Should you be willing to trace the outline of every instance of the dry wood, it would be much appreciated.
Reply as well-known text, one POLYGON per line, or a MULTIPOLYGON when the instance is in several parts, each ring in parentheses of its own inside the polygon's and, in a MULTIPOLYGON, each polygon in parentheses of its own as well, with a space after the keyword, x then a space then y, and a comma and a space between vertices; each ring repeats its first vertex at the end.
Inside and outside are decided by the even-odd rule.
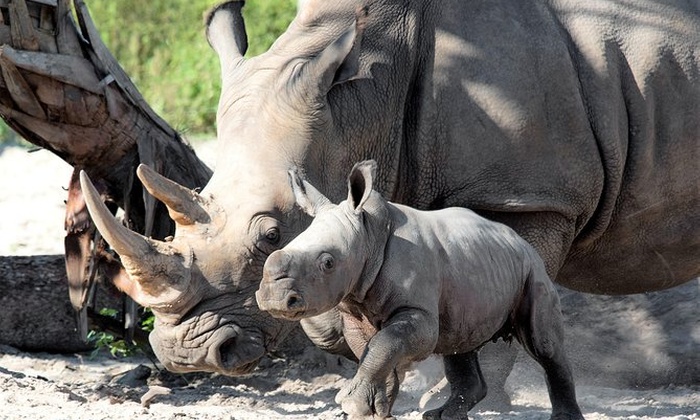
POLYGON ((19 46, 23 49, 34 51, 39 50, 39 44, 29 13, 26 2, 25 0, 12 0, 8 6, 11 24, 11 35, 14 46, 19 46))
POLYGON ((148 104, 109 50, 104 44, 93 22, 86 5, 83 0, 74 0, 74 3, 78 20, 84 35, 90 44, 100 62, 104 65, 107 72, 113 76, 120 87, 125 90, 128 97, 135 105, 141 109, 163 130, 169 134, 176 135, 175 130, 170 127, 160 116, 156 114, 148 104))
POLYGON ((45 119, 46 116, 41 105, 27 82, 12 61, 5 56, 0 50, 0 66, 6 86, 12 98, 23 112, 37 118, 45 119))
MULTIPOLYGON (((83 53, 80 40, 71 16, 71 8, 68 0, 59 0, 57 5, 56 14, 56 27, 57 27, 55 40, 57 45, 57 51, 61 54, 73 56, 82 57, 83 53)), ((43 47, 42 51, 46 51, 43 47)))
MULTIPOLYGON (((192 149, 171 126, 153 111, 108 49, 103 43, 83 1, 75 0, 72 6, 79 24, 74 21, 69 0, 0 0, 1 16, 6 17, 0 23, 0 113, 7 124, 31 143, 51 151, 77 169, 85 169, 93 180, 104 185, 104 198, 125 210, 125 219, 133 229, 160 239, 172 234, 174 226, 165 208, 148 194, 134 175, 138 163, 146 163, 162 174, 189 188, 202 188, 211 176, 211 170, 197 158, 192 149)), ((69 239, 66 243, 66 258, 73 265, 69 268, 70 284, 88 288, 90 283, 88 264, 95 260, 93 248, 82 237, 79 244, 69 239)), ((67 236, 81 234, 72 229, 67 219, 67 236)), ((86 302, 74 299, 75 308, 84 307, 86 302)), ((90 223, 88 227, 91 241, 94 230, 90 223)), ((88 296, 78 289, 73 296, 88 296)), ((68 302, 65 292, 63 298, 68 302)))
POLYGON ((76 86, 93 93, 100 94, 102 90, 99 85, 100 81, 95 74, 93 65, 86 59, 79 57, 39 52, 33 52, 17 50, 9 46, 0 47, 0 53, 13 63, 17 67, 39 74, 48 76, 62 82, 76 86))

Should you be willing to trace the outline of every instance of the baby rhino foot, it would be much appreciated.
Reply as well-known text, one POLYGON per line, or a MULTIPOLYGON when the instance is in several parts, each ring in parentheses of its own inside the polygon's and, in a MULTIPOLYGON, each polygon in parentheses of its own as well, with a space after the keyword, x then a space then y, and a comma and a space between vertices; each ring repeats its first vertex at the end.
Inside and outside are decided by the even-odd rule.
POLYGON ((398 381, 395 374, 391 374, 385 383, 374 383, 364 378, 354 378, 347 386, 340 390, 335 399, 336 403, 340 404, 343 412, 347 414, 350 419, 373 418, 391 418, 391 409, 398 390, 398 381))
POLYGON ((570 413, 558 412, 560 413, 553 413, 551 417, 550 416, 550 420, 585 420, 583 416, 580 411, 574 410, 574 412, 570 413))
POLYGON ((463 354, 447 355, 443 357, 446 377, 451 386, 451 393, 446 403, 441 407, 437 409, 424 412, 423 419, 428 420, 445 420, 449 419, 462 420, 468 419, 468 411, 470 410, 487 395, 487 388, 478 361, 477 353, 476 351, 463 354))
POLYGON ((475 404, 471 403, 467 404, 463 396, 461 395, 451 395, 447 402, 443 406, 436 409, 427 411, 423 415, 423 420, 468 420, 468 410, 475 404))

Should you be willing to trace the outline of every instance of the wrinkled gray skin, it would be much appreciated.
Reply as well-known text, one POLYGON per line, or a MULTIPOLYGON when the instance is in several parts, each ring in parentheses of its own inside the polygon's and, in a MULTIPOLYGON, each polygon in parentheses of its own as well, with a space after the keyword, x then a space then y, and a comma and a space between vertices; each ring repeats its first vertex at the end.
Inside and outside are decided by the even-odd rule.
MULTIPOLYGON (((563 346, 563 323, 557 294, 536 251, 507 226, 487 220, 464 208, 451 208, 427 212, 388 202, 372 189, 376 163, 367 160, 354 166, 348 179, 348 199, 334 206, 329 200, 294 172, 290 174, 297 204, 315 219, 308 228, 282 249, 271 254, 264 265, 263 278, 256 296, 259 307, 278 318, 297 320, 318 315, 337 307, 347 317, 364 316, 378 331, 358 354, 361 366, 353 379, 335 398, 350 416, 389 416, 398 385, 397 369, 436 353, 446 355, 446 361, 472 358, 477 370, 477 375, 448 375, 448 381, 456 383, 458 389, 482 381, 475 351, 489 340, 514 334, 545 371, 555 419, 583 419, 575 398, 574 384, 563 346)), ((467 418, 467 413, 478 401, 468 399, 473 393, 452 396, 443 407, 426 414, 425 418, 467 418)))
MULTIPOLYGON (((131 283, 122 285, 137 302, 153 307, 157 321, 150 340, 159 359, 172 371, 201 370, 235 374, 247 371, 293 326, 260 311, 254 299, 266 257, 293 239, 311 220, 295 207, 286 172, 295 167, 336 203, 345 197, 345 176, 355 162, 374 157, 380 166, 375 188, 390 200, 424 210, 463 205, 513 228, 541 254, 551 279, 580 291, 614 294, 669 288, 699 275, 700 103, 700 21, 697 2, 534 0, 517 1, 344 1, 304 0, 294 21, 266 53, 248 60, 242 57, 247 43, 238 1, 218 7, 208 18, 208 39, 221 59, 222 89, 218 113, 218 160, 213 178, 201 192, 183 191, 140 168, 139 176, 151 193, 168 205, 178 225, 172 242, 156 242, 124 231, 98 210, 99 200, 87 201, 97 227, 124 260, 131 283)), ((308 334, 325 349, 344 347, 337 323, 303 321, 308 334)))

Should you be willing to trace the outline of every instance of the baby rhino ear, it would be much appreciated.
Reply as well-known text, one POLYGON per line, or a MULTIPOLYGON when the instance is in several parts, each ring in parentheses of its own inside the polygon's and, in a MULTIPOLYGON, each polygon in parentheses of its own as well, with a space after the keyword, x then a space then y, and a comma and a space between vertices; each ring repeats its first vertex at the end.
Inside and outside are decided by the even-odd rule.
POLYGON ((331 204, 330 200, 309 183, 301 179, 297 169, 288 171, 289 180, 292 187, 297 205, 305 212, 314 218, 323 207, 331 204))
POLYGON ((377 163, 373 160, 365 160, 354 165, 348 178, 348 201, 353 207, 356 213, 360 213, 373 188, 373 182, 376 172, 377 163))

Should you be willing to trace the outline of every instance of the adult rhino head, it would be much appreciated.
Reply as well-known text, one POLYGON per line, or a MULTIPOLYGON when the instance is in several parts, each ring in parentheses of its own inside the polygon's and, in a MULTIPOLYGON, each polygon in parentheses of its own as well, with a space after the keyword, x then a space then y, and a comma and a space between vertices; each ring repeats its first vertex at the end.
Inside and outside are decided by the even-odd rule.
POLYGON ((165 178, 142 164, 136 173, 149 193, 165 204, 176 225, 175 236, 163 242, 141 236, 118 223, 102 204, 85 173, 81 178, 91 216, 107 241, 120 256, 129 277, 117 280, 117 286, 142 305, 151 308, 157 320, 149 339, 159 360, 171 371, 212 371, 232 375, 243 374, 254 368, 261 357, 290 331, 295 324, 275 319, 258 309, 254 294, 258 287, 266 257, 292 239, 308 225, 310 219, 297 209, 288 182, 287 172, 294 168, 304 171, 321 184, 322 154, 342 153, 340 149, 318 147, 310 154, 309 146, 333 135, 334 123, 327 100, 329 91, 356 77, 359 67, 357 51, 362 31, 363 12, 353 7, 335 17, 323 31, 316 27, 318 17, 313 13, 299 15, 288 31, 265 55, 244 60, 247 41, 241 13, 243 2, 233 1, 216 6, 206 18, 208 41, 220 57, 223 85, 217 121, 219 151, 215 174, 201 192, 191 191, 165 178))
POLYGON ((153 240, 130 230, 117 221, 101 201, 97 192, 85 173, 80 174, 89 210, 97 227, 111 246, 120 256, 128 277, 115 277, 115 285, 142 305, 151 308, 156 320, 150 340, 156 355, 169 370, 178 372, 197 371, 210 371, 234 375, 246 373, 256 366, 258 361, 266 352, 267 347, 272 345, 289 330, 291 324, 273 321, 259 313, 247 290, 254 290, 258 283, 254 281, 247 283, 238 279, 252 278, 245 270, 253 270, 251 262, 243 262, 239 259, 223 257, 228 254, 237 255, 235 247, 222 235, 227 225, 226 213, 209 193, 199 194, 173 183, 142 164, 137 171, 138 176, 151 194, 167 205, 170 215, 176 223, 176 236, 165 241, 153 240))

